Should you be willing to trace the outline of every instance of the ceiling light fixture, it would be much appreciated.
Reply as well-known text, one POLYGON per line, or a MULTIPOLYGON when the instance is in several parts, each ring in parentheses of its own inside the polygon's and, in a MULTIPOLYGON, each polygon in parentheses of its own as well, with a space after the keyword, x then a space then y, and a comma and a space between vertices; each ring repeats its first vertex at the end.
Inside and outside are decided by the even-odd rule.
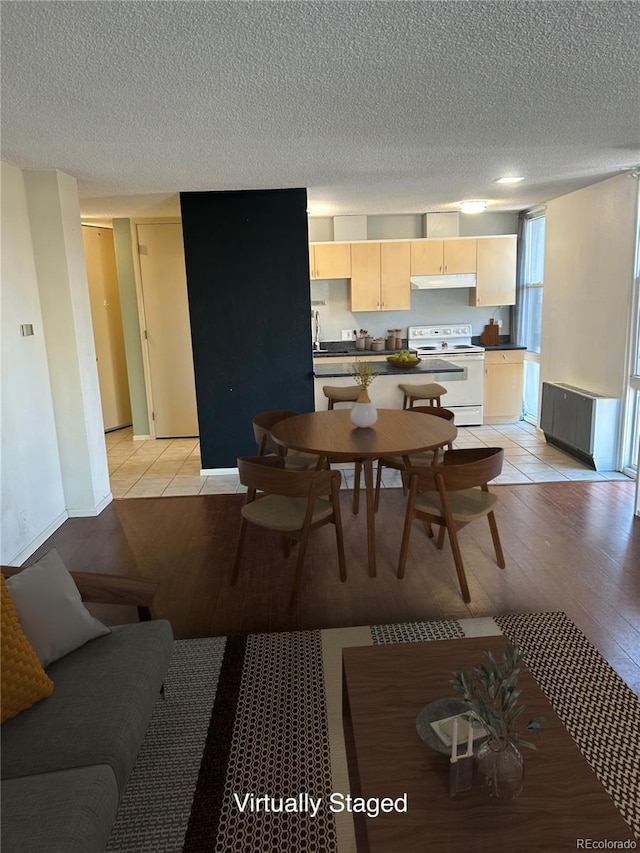
POLYGON ((467 200, 459 203, 460 210, 464 213, 471 214, 479 213, 485 210, 487 206, 486 201, 478 200, 467 200))
POLYGON ((504 184, 515 184, 520 182, 524 180, 524 176, 505 176, 494 180, 495 183, 504 184))

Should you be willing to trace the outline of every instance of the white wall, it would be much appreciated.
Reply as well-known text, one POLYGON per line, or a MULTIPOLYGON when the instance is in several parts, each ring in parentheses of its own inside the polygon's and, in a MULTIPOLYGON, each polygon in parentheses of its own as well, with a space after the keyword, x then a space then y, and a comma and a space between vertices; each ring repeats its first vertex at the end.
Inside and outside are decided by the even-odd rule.
POLYGON ((623 174, 551 201, 547 204, 541 370, 541 381, 560 381, 608 396, 621 397, 626 382, 626 345, 629 314, 634 275, 635 224, 638 185, 629 175, 623 174))
POLYGON ((96 515, 111 500, 82 240, 77 186, 74 178, 56 171, 26 172, 2 163, 2 348, 0 489, 2 506, 0 552, 3 563, 20 564, 29 557, 69 515, 96 515), (20 324, 33 323, 34 336, 20 337, 20 324))
POLYGON ((47 359, 23 173, 19 169, 2 162, 2 247, 1 288, 2 372, 0 421, 1 433, 0 456, 1 527, 0 558, 3 563, 22 563, 67 517, 65 506, 47 359), (20 324, 33 323, 34 335, 26 338, 20 335, 20 324))
POLYGON ((82 236, 77 184, 74 178, 59 171, 27 171, 24 176, 35 263, 43 320, 66 507, 70 516, 95 515, 112 500, 109 481, 87 278, 82 236))
POLYGON ((424 325, 454 323, 472 323, 473 335, 480 335, 490 317, 503 320, 501 334, 509 334, 509 307, 493 307, 481 308, 468 305, 468 290, 464 288, 457 290, 430 290, 411 291, 411 311, 365 312, 350 312, 350 282, 346 280, 319 280, 311 283, 311 299, 324 301, 325 305, 313 306, 319 313, 321 329, 321 341, 340 341, 342 329, 366 329, 376 337, 386 336, 387 328, 402 328, 402 337, 407 337, 407 326, 412 325, 424 325))

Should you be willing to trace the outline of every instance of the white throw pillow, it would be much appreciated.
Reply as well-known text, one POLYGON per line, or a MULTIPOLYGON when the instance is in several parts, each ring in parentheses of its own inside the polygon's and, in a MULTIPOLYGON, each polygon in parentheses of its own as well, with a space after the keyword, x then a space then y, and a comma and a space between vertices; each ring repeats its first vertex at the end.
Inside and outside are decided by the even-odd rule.
POLYGON ((44 667, 95 638, 110 633, 110 629, 90 614, 83 603, 78 589, 71 575, 64 565, 57 552, 54 548, 34 564, 6 580, 22 628, 44 667))

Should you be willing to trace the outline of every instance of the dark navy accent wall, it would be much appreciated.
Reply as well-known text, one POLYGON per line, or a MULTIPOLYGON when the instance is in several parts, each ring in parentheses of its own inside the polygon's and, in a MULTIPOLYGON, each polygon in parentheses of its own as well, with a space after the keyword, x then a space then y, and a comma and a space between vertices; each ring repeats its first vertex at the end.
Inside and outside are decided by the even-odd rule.
POLYGON ((235 467, 237 456, 256 453, 251 423, 253 415, 264 410, 285 409, 306 412, 314 409, 306 189, 223 192, 187 192, 180 195, 202 461, 202 468, 235 467))

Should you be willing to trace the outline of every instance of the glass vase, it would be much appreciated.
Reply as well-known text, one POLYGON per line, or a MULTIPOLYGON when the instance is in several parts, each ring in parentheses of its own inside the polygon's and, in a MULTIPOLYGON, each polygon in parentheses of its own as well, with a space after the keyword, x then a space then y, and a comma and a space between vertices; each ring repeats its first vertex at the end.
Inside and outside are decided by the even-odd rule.
POLYGON ((360 393, 357 400, 352 407, 350 417, 351 421, 356 427, 363 428, 370 427, 376 423, 378 416, 376 406, 371 402, 366 387, 360 393))
POLYGON ((503 799, 514 799, 521 793, 523 784, 523 759, 519 750, 512 741, 502 741, 488 740, 479 747, 476 759, 482 789, 490 796, 503 799))

